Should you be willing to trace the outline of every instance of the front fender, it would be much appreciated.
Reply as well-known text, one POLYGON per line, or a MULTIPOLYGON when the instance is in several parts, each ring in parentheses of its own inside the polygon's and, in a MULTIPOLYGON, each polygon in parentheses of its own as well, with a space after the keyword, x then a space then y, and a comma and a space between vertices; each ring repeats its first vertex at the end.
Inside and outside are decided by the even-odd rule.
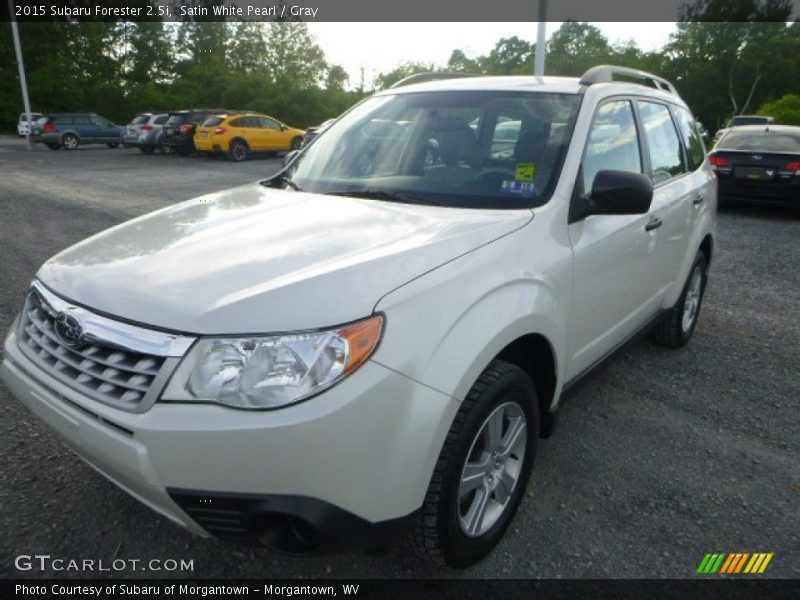
POLYGON ((571 255, 568 247, 548 248, 547 256, 538 269, 533 245, 527 243, 526 228, 451 262, 411 282, 381 299, 375 308, 387 314, 386 331, 374 360, 436 390, 462 401, 483 370, 508 344, 527 334, 540 334, 548 340, 555 356, 557 384, 554 398, 558 397, 562 380, 567 318, 571 301, 571 255), (530 257, 524 254, 530 246, 530 257))

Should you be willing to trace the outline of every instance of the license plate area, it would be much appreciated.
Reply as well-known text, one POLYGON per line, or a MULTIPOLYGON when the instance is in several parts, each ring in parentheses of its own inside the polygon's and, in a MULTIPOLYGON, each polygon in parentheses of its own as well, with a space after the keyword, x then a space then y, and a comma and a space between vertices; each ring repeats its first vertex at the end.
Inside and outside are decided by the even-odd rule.
POLYGON ((771 168, 747 166, 739 166, 734 168, 734 177, 751 180, 771 180, 775 178, 776 170, 771 168))

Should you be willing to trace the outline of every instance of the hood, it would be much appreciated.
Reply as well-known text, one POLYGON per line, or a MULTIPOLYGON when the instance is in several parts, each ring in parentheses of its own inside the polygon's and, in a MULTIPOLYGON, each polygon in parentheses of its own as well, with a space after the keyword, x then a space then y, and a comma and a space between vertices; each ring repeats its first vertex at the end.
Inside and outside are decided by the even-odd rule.
POLYGON ((503 211, 459 209, 337 197, 278 190, 252 184, 187 201, 111 228, 65 250, 45 263, 36 276, 47 286, 65 298, 99 312, 154 327, 195 334, 228 334, 289 331, 333 326, 368 316, 383 295, 428 271, 526 224, 533 217, 530 210, 503 211))

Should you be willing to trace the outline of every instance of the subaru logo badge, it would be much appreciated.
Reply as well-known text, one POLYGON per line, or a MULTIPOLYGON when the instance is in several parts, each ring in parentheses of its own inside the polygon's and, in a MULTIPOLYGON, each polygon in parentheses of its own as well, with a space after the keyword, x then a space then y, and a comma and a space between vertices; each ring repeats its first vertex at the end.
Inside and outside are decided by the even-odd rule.
POLYGON ((64 311, 56 314, 54 328, 57 336, 64 344, 70 347, 76 347, 82 343, 83 333, 83 325, 76 315, 68 311, 64 311))

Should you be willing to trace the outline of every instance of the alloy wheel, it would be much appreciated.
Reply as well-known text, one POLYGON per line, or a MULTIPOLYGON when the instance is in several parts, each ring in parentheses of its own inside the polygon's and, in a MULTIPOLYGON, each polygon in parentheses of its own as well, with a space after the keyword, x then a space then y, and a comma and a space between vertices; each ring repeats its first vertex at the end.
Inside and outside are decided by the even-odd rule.
POLYGON ((681 327, 684 333, 689 332, 693 325, 698 315, 702 291, 702 272, 698 264, 694 270, 685 296, 681 327))
POLYGON ((494 526, 505 512, 521 474, 527 444, 526 421, 522 408, 515 402, 508 401, 495 408, 482 425, 473 441, 461 474, 458 492, 458 519, 462 532, 469 537, 480 537, 494 526))

